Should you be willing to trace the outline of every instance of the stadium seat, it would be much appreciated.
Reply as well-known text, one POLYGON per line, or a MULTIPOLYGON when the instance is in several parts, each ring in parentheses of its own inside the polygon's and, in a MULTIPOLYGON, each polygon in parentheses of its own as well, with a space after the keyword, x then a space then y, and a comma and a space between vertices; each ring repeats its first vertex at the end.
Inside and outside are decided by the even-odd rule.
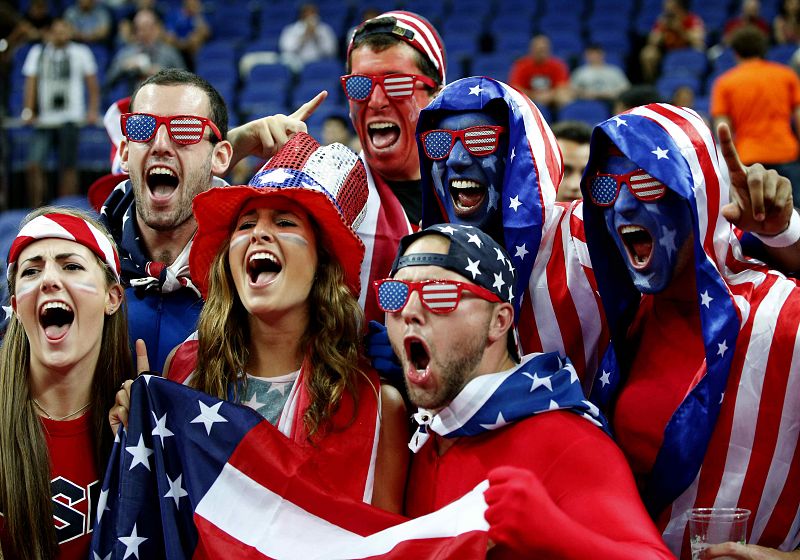
POLYGON ((593 126, 609 118, 610 114, 609 106, 603 102, 595 100, 577 100, 563 106, 558 113, 559 120, 576 120, 581 121, 593 126))
POLYGON ((668 52, 664 55, 662 65, 662 75, 677 75, 684 74, 699 77, 703 76, 706 72, 708 65, 708 61, 704 52, 701 52, 690 48, 673 50, 668 52))

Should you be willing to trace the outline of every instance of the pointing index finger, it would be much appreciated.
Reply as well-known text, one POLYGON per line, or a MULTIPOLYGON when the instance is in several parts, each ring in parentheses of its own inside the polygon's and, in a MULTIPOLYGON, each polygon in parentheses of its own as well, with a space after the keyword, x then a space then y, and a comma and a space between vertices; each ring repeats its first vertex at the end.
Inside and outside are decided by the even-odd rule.
POLYGON ((326 90, 323 90, 310 100, 302 105, 293 113, 289 117, 304 121, 315 112, 315 111, 327 97, 328 94, 326 90))

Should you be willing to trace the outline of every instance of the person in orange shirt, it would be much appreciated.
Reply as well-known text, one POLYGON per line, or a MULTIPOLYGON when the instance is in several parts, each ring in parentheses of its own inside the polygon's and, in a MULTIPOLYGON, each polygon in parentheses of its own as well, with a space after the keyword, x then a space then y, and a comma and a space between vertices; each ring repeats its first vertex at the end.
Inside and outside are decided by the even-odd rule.
POLYGON ((756 28, 748 27, 736 32, 730 41, 738 62, 737 66, 721 75, 713 85, 710 110, 715 122, 727 122, 734 132, 734 142, 744 164, 760 162, 790 179, 793 186, 793 195, 796 202, 800 194, 800 143, 792 127, 793 120, 796 127, 800 127, 800 79, 788 66, 764 60, 767 49, 767 39, 756 28))

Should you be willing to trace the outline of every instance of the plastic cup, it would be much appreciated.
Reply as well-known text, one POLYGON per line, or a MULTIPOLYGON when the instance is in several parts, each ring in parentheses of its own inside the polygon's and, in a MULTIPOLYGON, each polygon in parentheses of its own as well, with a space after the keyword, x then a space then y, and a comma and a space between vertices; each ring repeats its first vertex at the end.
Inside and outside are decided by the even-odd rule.
POLYGON ((731 541, 744 544, 746 541, 747 525, 751 510, 740 508, 695 508, 690 511, 689 522, 689 529, 692 560, 698 560, 700 552, 712 545, 731 541))

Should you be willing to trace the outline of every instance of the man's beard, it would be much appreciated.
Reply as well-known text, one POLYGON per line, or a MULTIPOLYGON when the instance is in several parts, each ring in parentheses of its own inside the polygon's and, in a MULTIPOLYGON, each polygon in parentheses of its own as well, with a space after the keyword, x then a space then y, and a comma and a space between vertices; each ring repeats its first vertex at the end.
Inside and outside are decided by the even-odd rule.
POLYGON ((210 154, 201 169, 194 172, 190 172, 176 189, 181 189, 176 193, 177 199, 174 208, 168 213, 161 212, 152 210, 145 200, 146 193, 149 189, 148 184, 136 185, 139 178, 130 177, 133 185, 136 208, 138 218, 151 229, 162 232, 172 230, 186 223, 189 219, 193 218, 192 203, 194 196, 210 188, 211 182, 211 158, 210 154))
MULTIPOLYGON (((431 355, 431 365, 438 364, 440 386, 434 394, 415 394, 416 387, 412 386, 405 380, 408 395, 414 405, 423 408, 437 410, 450 404, 472 378, 483 356, 485 349, 485 337, 476 338, 465 342, 469 343, 466 347, 462 346, 458 350, 454 351, 455 357, 440 365, 431 355)), ((487 329, 481 329, 480 333, 485 333, 487 329)))

